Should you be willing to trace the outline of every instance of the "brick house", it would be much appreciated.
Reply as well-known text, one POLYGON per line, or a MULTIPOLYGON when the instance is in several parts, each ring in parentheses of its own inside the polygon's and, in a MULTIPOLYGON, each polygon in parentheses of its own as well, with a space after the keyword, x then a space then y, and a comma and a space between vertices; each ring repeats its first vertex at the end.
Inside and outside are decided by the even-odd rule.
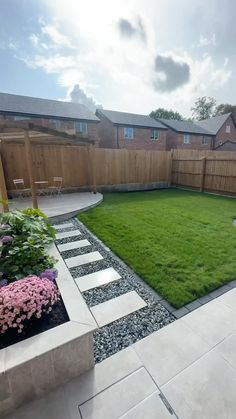
POLYGON ((0 93, 0 120, 13 121, 22 121, 26 120, 35 124, 65 132, 69 134, 76 134, 83 138, 87 138, 97 142, 98 140, 98 127, 99 119, 88 109, 84 105, 75 103, 44 99, 10 94, 0 93))
POLYGON ((236 125, 232 113, 226 113, 228 114, 221 115, 204 120, 196 122, 196 124, 212 133, 214 137, 213 148, 218 150, 231 151, 234 146, 232 143, 236 142, 236 125))
POLYGON ((167 127, 160 122, 155 120, 149 116, 129 113, 98 109, 96 112, 97 117, 101 120, 98 126, 99 136, 99 145, 103 148, 124 148, 131 149, 162 150, 166 150, 166 137, 167 127))
POLYGON ((175 149, 198 149, 209 150, 213 148, 213 137, 212 133, 205 129, 195 123, 188 121, 183 121, 162 119, 158 119, 159 123, 160 122, 168 128, 166 135, 166 150, 175 149))

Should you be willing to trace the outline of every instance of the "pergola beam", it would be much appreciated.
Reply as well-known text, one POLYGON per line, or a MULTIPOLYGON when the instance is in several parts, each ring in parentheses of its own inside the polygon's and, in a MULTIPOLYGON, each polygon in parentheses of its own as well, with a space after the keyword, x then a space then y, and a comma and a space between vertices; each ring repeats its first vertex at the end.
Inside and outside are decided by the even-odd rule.
POLYGON ((28 122, 29 123, 19 121, 17 122, 9 122, 3 121, 5 122, 0 122, 0 131, 3 132, 8 129, 15 128, 22 129, 26 131, 35 131, 46 134, 56 137, 59 137, 70 140, 75 140, 79 143, 86 145, 94 144, 94 141, 74 134, 69 134, 65 132, 46 127, 32 123, 28 122))

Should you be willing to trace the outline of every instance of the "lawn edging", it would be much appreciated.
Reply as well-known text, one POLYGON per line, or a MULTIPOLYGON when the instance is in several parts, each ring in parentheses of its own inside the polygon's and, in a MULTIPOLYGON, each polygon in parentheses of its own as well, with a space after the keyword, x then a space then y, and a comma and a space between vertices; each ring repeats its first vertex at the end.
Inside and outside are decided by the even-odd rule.
POLYGON ((69 322, 65 323, 32 337, 0 350, 0 385, 1 391, 0 416, 5 415, 9 413, 21 405, 35 398, 40 397, 47 393, 54 388, 64 383, 90 369, 94 367, 93 333, 98 327, 70 273, 59 253, 54 243, 49 250, 50 256, 54 256, 57 260, 55 267, 58 271, 58 277, 56 281, 69 317, 69 322))

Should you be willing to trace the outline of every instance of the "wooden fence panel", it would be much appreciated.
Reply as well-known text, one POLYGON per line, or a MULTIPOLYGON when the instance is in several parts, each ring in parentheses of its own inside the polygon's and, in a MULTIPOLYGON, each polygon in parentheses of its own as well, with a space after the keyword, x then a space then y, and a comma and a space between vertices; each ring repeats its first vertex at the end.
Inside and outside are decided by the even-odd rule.
MULTIPOLYGON (((54 176, 63 176, 63 186, 66 188, 83 186, 87 187, 92 185, 94 175, 97 185, 107 185, 133 183, 145 183, 162 181, 166 182, 170 182, 170 152, 164 151, 155 151, 116 149, 103 149, 99 148, 94 150, 84 147, 70 145, 38 144, 31 143, 34 172, 34 178, 37 180, 47 180, 51 183, 54 176)), ((8 190, 14 189, 13 179, 19 178, 23 178, 25 182, 25 187, 29 187, 29 181, 27 167, 25 163, 25 148, 23 144, 10 142, 3 143, 2 151, 4 171, 8 190)))

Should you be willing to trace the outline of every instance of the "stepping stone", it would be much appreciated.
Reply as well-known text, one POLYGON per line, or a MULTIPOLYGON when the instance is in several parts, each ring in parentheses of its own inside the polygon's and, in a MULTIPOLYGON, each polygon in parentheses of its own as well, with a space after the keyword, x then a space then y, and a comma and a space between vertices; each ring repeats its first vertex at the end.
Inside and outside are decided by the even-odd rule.
POLYGON ((56 238, 57 240, 60 239, 72 237, 74 237, 82 234, 80 232, 79 230, 75 230, 73 231, 64 232, 58 233, 56 234, 56 238))
POLYGON ((121 279, 121 277, 116 270, 112 267, 102 270, 86 275, 80 277, 75 279, 75 281, 81 292, 98 287, 105 284, 121 279))
POLYGON ((131 291, 120 296, 109 300, 105 302, 92 307, 90 309, 98 324, 101 327, 113 322, 146 306, 146 302, 138 295, 136 291, 131 291))
POLYGON ((80 248, 91 245, 91 244, 86 238, 85 240, 81 240, 67 243, 58 245, 58 249, 60 252, 67 251, 75 249, 80 248))
POLYGON ((93 262, 103 259, 103 256, 97 251, 93 252, 91 252, 86 254, 80 255, 73 257, 65 259, 65 263, 67 264, 68 268, 71 268, 79 266, 93 262))
POLYGON ((61 229, 74 227, 74 224, 70 222, 71 223, 67 223, 56 225, 52 226, 57 230, 61 229))

